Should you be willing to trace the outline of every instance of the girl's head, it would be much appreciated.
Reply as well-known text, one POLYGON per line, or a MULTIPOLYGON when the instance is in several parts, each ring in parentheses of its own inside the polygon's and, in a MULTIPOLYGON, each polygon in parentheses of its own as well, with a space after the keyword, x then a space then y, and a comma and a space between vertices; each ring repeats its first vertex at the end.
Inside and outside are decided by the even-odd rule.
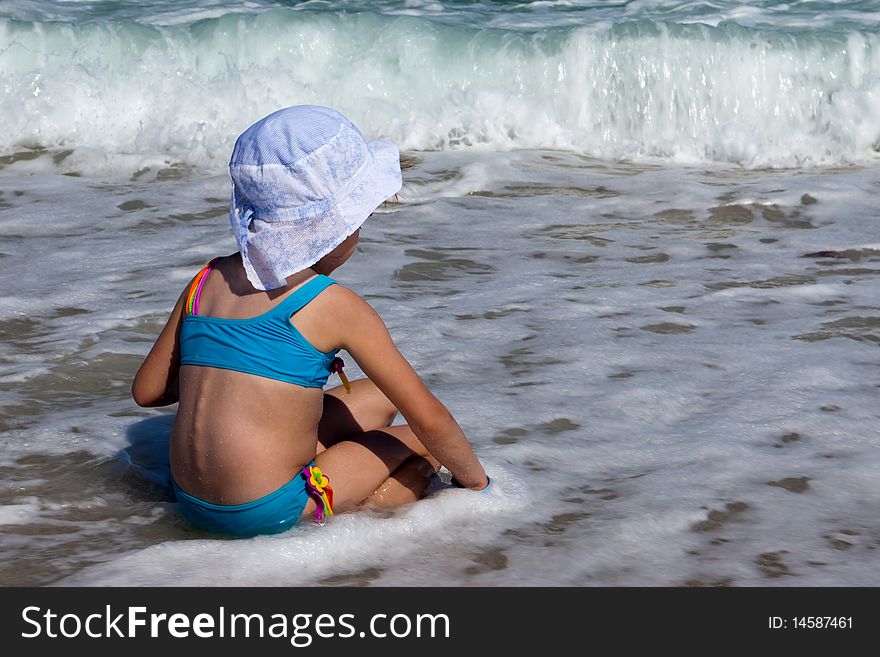
POLYGON ((334 270, 346 262, 355 252, 359 238, 360 232, 360 227, 353 234, 347 237, 334 249, 311 266, 317 273, 329 276, 334 270))
POLYGON ((322 273, 328 273, 343 263, 354 252, 360 225, 382 202, 396 193, 402 185, 397 145, 385 140, 367 142, 358 129, 339 113, 327 107, 301 105, 280 110, 260 120, 240 135, 235 144, 229 166, 233 185, 230 219, 249 281, 258 289, 265 290, 284 286, 288 276, 313 265, 322 273))

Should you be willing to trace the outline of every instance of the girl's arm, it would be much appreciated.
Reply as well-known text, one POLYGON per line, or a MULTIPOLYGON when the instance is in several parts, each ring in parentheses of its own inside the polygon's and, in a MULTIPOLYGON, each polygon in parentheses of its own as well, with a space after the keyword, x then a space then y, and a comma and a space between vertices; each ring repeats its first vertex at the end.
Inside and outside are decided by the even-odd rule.
POLYGON ((383 321, 370 305, 353 292, 341 286, 336 290, 334 308, 334 327, 340 332, 339 342, 353 357, 363 371, 398 409, 413 431, 433 456, 445 466, 462 486, 483 490, 488 484, 488 479, 468 440, 458 424, 446 407, 434 396, 395 345, 383 321))
POLYGON ((179 339, 179 331, 182 320, 186 289, 179 298, 167 322, 149 353, 136 374, 131 389, 132 397, 139 406, 146 407, 164 406, 178 402, 178 377, 180 362, 179 339))

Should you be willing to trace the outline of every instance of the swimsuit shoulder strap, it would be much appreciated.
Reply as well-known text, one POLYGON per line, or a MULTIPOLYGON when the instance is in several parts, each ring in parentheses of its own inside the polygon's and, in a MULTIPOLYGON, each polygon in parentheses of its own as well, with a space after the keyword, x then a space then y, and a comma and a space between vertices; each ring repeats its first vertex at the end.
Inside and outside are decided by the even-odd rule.
POLYGON ((206 266, 201 269, 194 279, 190 287, 187 295, 187 299, 185 307, 185 314, 190 315, 198 315, 198 303, 203 285, 208 274, 211 270, 222 257, 214 257, 206 266))
POLYGON ((301 309, 315 298, 325 289, 331 285, 336 283, 331 277, 320 274, 309 280, 293 292, 273 309, 269 312, 273 314, 277 313, 285 315, 285 319, 301 309))

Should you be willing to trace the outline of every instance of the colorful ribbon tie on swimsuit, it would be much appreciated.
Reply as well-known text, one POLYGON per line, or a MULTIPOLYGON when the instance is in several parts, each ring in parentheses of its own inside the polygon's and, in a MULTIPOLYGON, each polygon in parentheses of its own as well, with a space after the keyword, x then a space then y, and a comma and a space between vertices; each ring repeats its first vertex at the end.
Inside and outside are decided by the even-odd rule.
POLYGON ((339 357, 335 357, 330 367, 330 372, 338 374, 347 393, 351 393, 351 387, 348 379, 343 370, 344 366, 344 361, 339 357))
POLYGON ((309 492, 315 499, 317 508, 315 514, 316 521, 323 525, 325 515, 333 515, 333 491, 329 483, 329 478, 323 474, 320 468, 314 465, 310 465, 303 469, 302 474, 305 479, 309 492))

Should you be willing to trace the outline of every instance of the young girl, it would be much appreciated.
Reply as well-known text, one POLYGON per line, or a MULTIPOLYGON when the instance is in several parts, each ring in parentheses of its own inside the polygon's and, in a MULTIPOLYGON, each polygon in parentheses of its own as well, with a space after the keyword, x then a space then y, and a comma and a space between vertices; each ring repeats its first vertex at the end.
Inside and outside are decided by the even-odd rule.
POLYGON ((389 141, 366 142, 357 128, 335 110, 314 106, 294 106, 271 114, 250 127, 237 139, 229 165, 233 185, 230 218, 240 251, 211 261, 182 292, 168 321, 134 379, 131 395, 140 406, 159 406, 180 402, 169 445, 173 484, 182 514, 194 525, 213 531, 243 536, 287 530, 305 515, 324 516, 366 504, 388 507, 419 499, 440 463, 453 474, 453 484, 482 491, 490 482, 456 420, 429 390, 395 346, 382 320, 363 298, 327 277, 354 253, 362 221, 402 187, 398 149, 389 141), (368 377, 348 384, 335 352, 345 348, 368 377), (323 392, 330 373, 338 371, 345 385, 323 392), (399 410, 409 424, 390 427, 399 410))

